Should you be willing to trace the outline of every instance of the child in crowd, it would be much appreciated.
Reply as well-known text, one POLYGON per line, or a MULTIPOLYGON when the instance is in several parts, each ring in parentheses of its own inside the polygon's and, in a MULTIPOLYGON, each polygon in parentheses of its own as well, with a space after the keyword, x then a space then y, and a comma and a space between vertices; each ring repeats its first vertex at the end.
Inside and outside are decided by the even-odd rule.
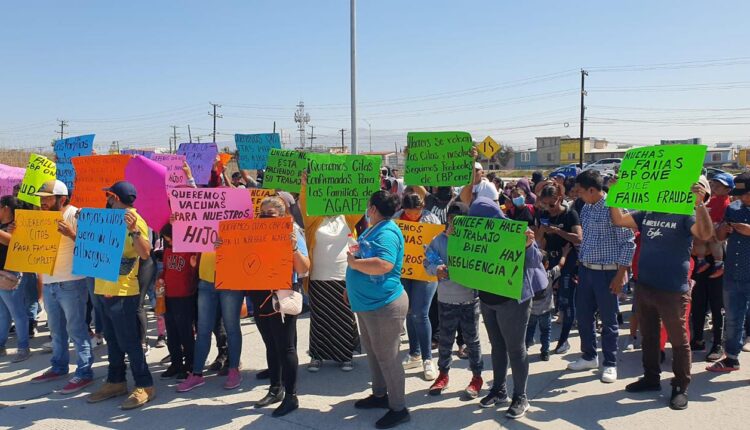
POLYGON ((542 261, 548 277, 548 284, 546 290, 533 298, 530 318, 527 328, 525 341, 527 350, 533 344, 537 323, 539 326, 540 334, 541 352, 540 359, 543 361, 549 361, 549 349, 551 337, 551 331, 552 315, 554 308, 554 293, 553 286, 560 278, 562 269, 565 265, 566 260, 571 248, 571 244, 567 243, 563 248, 561 257, 558 264, 549 269, 549 259, 546 252, 542 250, 542 261))
POLYGON ((171 364, 166 371, 162 373, 161 378, 168 379, 176 376, 178 381, 186 380, 187 372, 192 370, 195 344, 194 329, 196 318, 196 297, 198 254, 185 252, 181 253, 174 252, 172 248, 172 224, 167 224, 161 229, 161 234, 164 239, 163 260, 163 270, 159 275, 157 282, 157 288, 165 288, 166 306, 165 318, 167 333, 167 345, 171 358, 171 364))
MULTIPOLYGON (((710 179, 711 197, 707 205, 715 229, 721 223, 724 217, 726 210, 730 203, 730 199, 729 194, 734 187, 734 179, 729 173, 720 173, 710 179)), ((710 263, 705 258, 708 253, 712 254, 714 261, 714 271, 708 276, 711 278, 718 278, 722 276, 724 272, 723 249, 723 242, 718 240, 715 236, 710 240, 704 241, 694 238, 695 253, 698 259, 696 273, 703 273, 711 267, 710 263)))

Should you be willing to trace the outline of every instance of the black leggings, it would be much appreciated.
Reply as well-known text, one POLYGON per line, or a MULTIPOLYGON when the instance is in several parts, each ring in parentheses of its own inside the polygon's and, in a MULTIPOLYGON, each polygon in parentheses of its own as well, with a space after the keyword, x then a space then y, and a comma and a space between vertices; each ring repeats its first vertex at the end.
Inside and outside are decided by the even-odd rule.
POLYGON ((147 258, 146 260, 140 259, 139 265, 138 278, 140 294, 137 311, 138 325, 140 332, 141 344, 146 345, 147 343, 147 319, 145 307, 143 307, 146 294, 150 287, 150 285, 155 279, 156 266, 152 258, 147 258))
POLYGON ((723 318, 722 314, 723 300, 723 278, 718 278, 712 279, 702 274, 695 276, 696 283, 692 291, 692 317, 691 315, 692 328, 691 332, 693 341, 704 341, 704 326, 706 315, 706 310, 710 308, 712 314, 713 330, 713 337, 712 346, 717 345, 722 345, 722 338, 723 318))
POLYGON ((296 394, 296 384, 298 365, 298 357, 296 349, 296 326, 297 316, 285 316, 283 324, 280 314, 275 314, 271 316, 260 316, 260 311, 256 308, 256 323, 265 345, 267 361, 269 372, 271 387, 279 387, 283 385, 287 395, 296 394))
POLYGON ((172 365, 181 367, 187 371, 191 371, 193 367, 195 342, 194 331, 196 312, 196 298, 195 295, 186 297, 166 298, 166 306, 165 321, 167 333, 167 345, 171 358, 172 365))

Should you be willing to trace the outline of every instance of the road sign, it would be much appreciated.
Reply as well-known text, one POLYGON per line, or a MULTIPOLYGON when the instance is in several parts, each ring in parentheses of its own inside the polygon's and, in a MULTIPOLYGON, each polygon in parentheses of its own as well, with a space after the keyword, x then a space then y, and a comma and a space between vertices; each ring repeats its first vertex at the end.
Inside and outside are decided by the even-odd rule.
POLYGON ((486 158, 490 158, 500 149, 500 145, 493 139, 488 135, 482 142, 477 145, 477 150, 485 156, 486 158))

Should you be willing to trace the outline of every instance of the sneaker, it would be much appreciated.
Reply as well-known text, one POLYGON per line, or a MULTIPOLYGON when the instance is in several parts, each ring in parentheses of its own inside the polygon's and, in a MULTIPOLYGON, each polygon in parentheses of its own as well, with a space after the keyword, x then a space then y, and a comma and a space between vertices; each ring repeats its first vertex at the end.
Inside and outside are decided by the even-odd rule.
POLYGON ((614 366, 604 366, 602 370, 601 379, 602 383, 613 383, 617 381, 617 368, 614 366))
POLYGON ((469 354, 466 345, 462 345, 458 347, 457 355, 459 359, 467 359, 469 358, 469 354))
POLYGON ((220 376, 228 376, 229 372, 229 365, 228 361, 229 360, 225 361, 222 367, 218 372, 217 375, 220 376))
POLYGON ((188 377, 189 376, 189 372, 184 370, 180 370, 176 375, 175 378, 177 382, 181 382, 185 381, 188 377))
POLYGON ((722 373, 726 373, 739 370, 740 369, 740 365, 738 360, 727 357, 717 361, 711 365, 706 367, 707 371, 722 373))
POLYGON ((719 345, 713 345, 709 353, 706 357, 706 361, 709 362, 715 362, 719 360, 723 357, 723 348, 719 345))
POLYGON ((598 356, 591 360, 586 360, 582 357, 576 361, 568 364, 567 369, 573 371, 579 371, 596 369, 599 367, 598 356))
POLYGON ((517 419, 521 418, 525 415, 528 410, 530 406, 525 396, 515 396, 510 406, 506 412, 506 417, 513 419, 517 419))
POLYGON ((562 344, 557 345, 557 346, 554 351, 554 354, 559 355, 561 355, 567 353, 570 349, 570 344, 566 341, 562 344))
POLYGON ((191 373, 186 380, 178 385, 176 391, 180 393, 190 391, 195 388, 199 387, 205 384, 203 376, 198 376, 191 373))
POLYGON ((540 355, 540 360, 543 361, 549 361, 550 357, 549 351, 542 351, 540 355))
POLYGON ((644 378, 639 378, 637 381, 626 385, 625 390, 631 393, 636 393, 654 391, 661 391, 661 386, 659 382, 649 382, 644 378))
POLYGON ((388 396, 386 395, 379 397, 371 394, 371 395, 363 399, 358 400, 354 404, 354 408, 359 409, 389 409, 388 396))
POLYGON ((431 381, 435 379, 437 375, 436 374, 432 360, 425 360, 423 363, 424 379, 427 381, 431 381))
POLYGON ((208 366, 208 371, 217 372, 221 370, 227 360, 226 361, 226 357, 220 356, 219 356, 208 366))
POLYGON ((434 383, 430 386, 429 390, 429 394, 434 396, 441 395, 444 390, 448 387, 449 381, 449 377, 447 372, 440 371, 438 376, 434 383))
POLYGON ((340 368, 343 372, 349 372, 353 370, 353 363, 350 361, 346 361, 341 363, 340 368))
POLYGON ((481 391, 483 384, 483 379, 479 375, 473 376, 469 384, 464 391, 464 392, 468 398, 473 399, 477 398, 481 391))
POLYGON ((670 408, 674 410, 682 410, 687 409, 688 403, 687 390, 680 387, 673 387, 670 402, 670 408))
POLYGON ((154 387, 148 387, 144 388, 140 387, 136 387, 131 393, 125 401, 120 406, 122 410, 128 410, 137 408, 142 406, 146 403, 149 402, 155 398, 155 391, 154 387))
POLYGON ((16 363, 21 362, 26 360, 30 357, 31 353, 30 349, 28 348, 18 348, 16 353, 12 360, 11 361, 12 363, 16 363))
POLYGON ((117 383, 113 383, 105 382, 103 386, 97 391, 88 396, 87 401, 89 403, 95 403, 103 401, 112 398, 127 394, 127 382, 117 383))
POLYGON ((400 411, 396 411, 390 410, 381 418, 376 422, 375 427, 378 429, 389 429, 397 426, 400 424, 410 421, 409 409, 405 408, 400 411))
POLYGON ((94 382, 92 378, 81 378, 76 376, 70 379, 66 385, 64 386, 60 392, 62 394, 70 394, 81 390, 94 382))
POLYGON ((636 337, 630 336, 629 338, 628 336, 628 341, 625 346, 624 350, 627 351, 633 351, 637 349, 640 347, 638 339, 636 337))
POLYGON ((505 391, 498 390, 493 388, 486 397, 480 400, 479 405, 482 408, 490 408, 500 404, 506 403, 508 401, 508 397, 505 391))
POLYGON ((160 378, 163 379, 170 379, 174 377, 179 373, 180 373, 181 369, 180 367, 174 364, 172 364, 161 374, 160 378))
POLYGON ((239 387, 242 381, 242 377, 240 372, 238 368, 230 368, 224 385, 224 389, 230 390, 235 389, 239 387))
POLYGON ((693 340, 690 345, 691 351, 696 352, 704 351, 706 350, 706 346, 705 341, 701 341, 693 340))
POLYGON ((157 338, 155 345, 155 348, 162 348, 166 346, 166 339, 164 335, 159 335, 157 338))
POLYGON ((322 365, 322 361, 317 359, 312 359, 308 365, 307 370, 312 373, 315 373, 319 371, 322 365))
POLYGON ((43 383, 58 380, 64 378, 67 374, 61 374, 56 372, 49 370, 38 376, 31 379, 30 383, 33 384, 43 383))
POLYGON ((745 338, 745 340, 744 344, 742 348, 742 351, 746 352, 750 352, 750 336, 749 336, 745 338))
POLYGON ((417 368, 421 366, 422 362, 421 355, 414 356, 410 355, 407 355, 407 356, 403 362, 403 366, 405 370, 417 368))

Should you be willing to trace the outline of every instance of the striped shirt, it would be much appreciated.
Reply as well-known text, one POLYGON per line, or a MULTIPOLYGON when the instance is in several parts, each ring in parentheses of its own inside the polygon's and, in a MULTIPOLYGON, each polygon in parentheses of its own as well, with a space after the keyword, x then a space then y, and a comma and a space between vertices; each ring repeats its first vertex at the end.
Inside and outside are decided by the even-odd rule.
POLYGON ((609 209, 606 205, 606 195, 596 203, 584 205, 580 215, 583 234, 583 238, 578 258, 583 263, 607 265, 614 264, 627 267, 631 265, 635 250, 634 233, 629 228, 617 227, 612 224, 609 209))

